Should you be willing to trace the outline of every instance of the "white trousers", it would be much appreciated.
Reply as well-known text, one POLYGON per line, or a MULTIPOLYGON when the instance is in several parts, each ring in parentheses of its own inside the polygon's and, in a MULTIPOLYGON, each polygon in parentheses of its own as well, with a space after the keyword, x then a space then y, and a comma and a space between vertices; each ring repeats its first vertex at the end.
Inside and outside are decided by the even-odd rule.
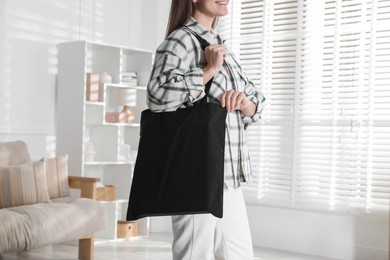
POLYGON ((210 214, 200 214, 190 215, 172 216, 173 243, 172 246, 173 260, 245 260, 253 260, 253 248, 244 199, 241 188, 240 187, 234 188, 225 186, 224 193, 223 218, 219 219, 210 214))

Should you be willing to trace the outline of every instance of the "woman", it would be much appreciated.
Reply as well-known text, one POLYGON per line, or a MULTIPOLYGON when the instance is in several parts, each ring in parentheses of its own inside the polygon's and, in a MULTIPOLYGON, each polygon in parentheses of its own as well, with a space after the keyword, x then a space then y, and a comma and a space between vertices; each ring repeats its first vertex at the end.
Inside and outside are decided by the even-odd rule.
POLYGON ((251 182, 251 173, 248 152, 244 136, 244 129, 252 123, 259 119, 263 106, 264 98, 262 94, 247 77, 236 60, 223 44, 223 40, 213 29, 219 16, 225 16, 228 12, 228 0, 172 0, 166 40, 157 48, 154 66, 148 86, 148 108, 154 112, 171 111, 190 106, 196 101, 204 97, 205 85, 210 79, 214 79, 208 95, 209 102, 219 102, 228 112, 226 120, 225 155, 224 173, 225 177, 224 200, 224 217, 220 219, 208 214, 172 216, 172 226, 174 238, 172 246, 173 259, 213 259, 246 260, 253 259, 253 252, 251 238, 243 196, 240 186, 240 182, 251 182), (199 42, 193 34, 197 34, 211 44, 203 53, 199 42))

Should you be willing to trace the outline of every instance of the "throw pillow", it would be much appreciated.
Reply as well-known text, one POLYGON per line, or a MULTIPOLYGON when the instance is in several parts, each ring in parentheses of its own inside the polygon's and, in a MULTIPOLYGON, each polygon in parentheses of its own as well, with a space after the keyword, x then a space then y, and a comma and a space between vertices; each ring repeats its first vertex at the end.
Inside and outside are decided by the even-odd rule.
POLYGON ((4 166, 0 167, 0 208, 4 208, 37 203, 46 203, 50 202, 47 188, 45 172, 45 164, 41 161, 11 166, 4 166))
POLYGON ((59 156, 54 158, 46 158, 42 159, 46 165, 46 177, 48 188, 49 197, 54 198, 65 197, 70 196, 68 181, 68 155, 59 156))

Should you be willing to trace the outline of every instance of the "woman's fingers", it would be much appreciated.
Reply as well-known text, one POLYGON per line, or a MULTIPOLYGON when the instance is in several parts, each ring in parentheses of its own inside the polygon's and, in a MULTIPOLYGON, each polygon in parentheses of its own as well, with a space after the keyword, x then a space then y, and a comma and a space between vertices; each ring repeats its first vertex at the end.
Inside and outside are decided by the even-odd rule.
POLYGON ((236 105, 235 109, 239 109, 243 108, 244 102, 242 102, 246 99, 246 95, 242 92, 240 92, 239 96, 238 96, 236 105))
POLYGON ((228 90, 230 91, 227 91, 222 95, 220 99, 221 105, 223 107, 225 107, 227 112, 231 112, 236 109, 241 109, 242 107, 243 101, 246 99, 246 95, 242 92, 233 90, 228 90))
POLYGON ((212 44, 205 49, 205 56, 207 64, 207 66, 212 68, 216 72, 221 70, 222 65, 227 53, 226 48, 222 45, 220 45, 212 44))
POLYGON ((226 96, 227 92, 224 92, 220 99, 221 106, 224 107, 226 106, 226 102, 225 99, 226 101, 226 96))
POLYGON ((234 91, 230 90, 226 92, 225 100, 226 104, 226 108, 227 112, 231 112, 231 98, 233 93, 232 92, 234 91))
POLYGON ((229 112, 231 112, 237 108, 236 105, 240 103, 237 102, 237 99, 239 96, 241 92, 237 91, 232 91, 232 94, 230 100, 230 108, 229 112))

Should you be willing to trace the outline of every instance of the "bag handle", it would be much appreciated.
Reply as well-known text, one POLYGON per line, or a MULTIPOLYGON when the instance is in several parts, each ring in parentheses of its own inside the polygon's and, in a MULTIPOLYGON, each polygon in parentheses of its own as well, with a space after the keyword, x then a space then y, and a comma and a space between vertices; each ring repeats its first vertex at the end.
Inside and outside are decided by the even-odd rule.
MULTIPOLYGON (((189 32, 193 35, 194 35, 196 39, 197 39, 201 46, 201 49, 204 51, 210 44, 204 39, 190 29, 186 26, 184 26, 184 29, 189 32)), ((205 97, 201 99, 201 102, 206 102, 203 100, 206 100, 213 81, 213 78, 211 78, 205 85, 205 93, 206 93, 205 97)))
POLYGON ((201 49, 204 51, 210 44, 204 39, 197 34, 192 31, 193 30, 188 29, 188 31, 192 33, 197 39, 199 42, 201 46, 201 49))

